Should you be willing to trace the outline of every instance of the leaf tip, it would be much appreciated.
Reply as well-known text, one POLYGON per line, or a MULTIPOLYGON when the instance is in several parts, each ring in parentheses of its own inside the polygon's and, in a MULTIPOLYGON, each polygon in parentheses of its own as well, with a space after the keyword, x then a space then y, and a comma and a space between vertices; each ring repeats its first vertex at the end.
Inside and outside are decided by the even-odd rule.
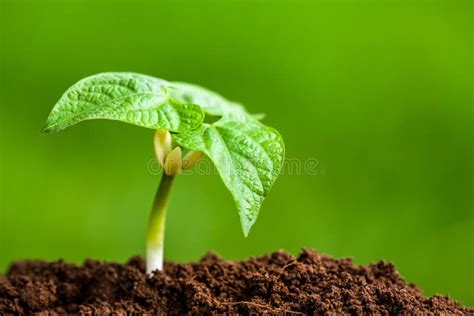
POLYGON ((45 134, 50 133, 52 130, 50 126, 46 123, 47 124, 44 124, 40 131, 40 133, 45 134))
POLYGON ((255 113, 257 114, 252 114, 253 118, 260 121, 261 120, 263 120, 266 116, 266 114, 264 113, 255 113))
POLYGON ((255 221, 252 222, 246 219, 242 218, 241 221, 241 226, 244 237, 247 238, 252 227, 255 221))

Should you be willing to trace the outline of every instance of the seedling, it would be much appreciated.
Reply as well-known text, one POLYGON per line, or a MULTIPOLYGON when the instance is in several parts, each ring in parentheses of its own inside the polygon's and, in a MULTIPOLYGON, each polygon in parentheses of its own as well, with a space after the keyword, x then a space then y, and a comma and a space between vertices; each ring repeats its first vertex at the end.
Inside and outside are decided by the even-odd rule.
POLYGON ((81 121, 95 119, 105 119, 116 120, 155 130, 154 145, 157 160, 163 170, 160 183, 154 201, 147 233, 147 273, 163 268, 163 241, 168 198, 174 178, 184 170, 192 168, 202 155, 206 155, 214 164, 220 176, 236 202, 243 234, 247 236, 258 215, 261 204, 281 171, 284 157, 284 142, 277 131, 260 123, 258 116, 247 113, 242 105, 226 100, 222 96, 196 85, 179 82, 171 82, 145 75, 132 73, 101 73, 81 80, 68 89, 53 108, 41 132, 47 133, 60 131, 81 121), (205 123, 205 116, 210 117, 212 123, 205 123))

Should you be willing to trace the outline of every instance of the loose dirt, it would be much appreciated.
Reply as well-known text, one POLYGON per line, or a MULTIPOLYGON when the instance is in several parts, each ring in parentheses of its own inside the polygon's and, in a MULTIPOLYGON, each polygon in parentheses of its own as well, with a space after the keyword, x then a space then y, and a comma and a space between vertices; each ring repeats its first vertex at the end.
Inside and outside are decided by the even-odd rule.
POLYGON ((298 258, 282 252, 242 261, 225 261, 210 252, 197 263, 181 264, 171 262, 165 263, 164 271, 147 278, 143 258, 133 257, 125 264, 106 263, 87 259, 82 267, 62 262, 22 261, 13 263, 6 275, 0 277, 0 313, 37 313, 50 314, 59 313, 118 314, 122 313, 159 314, 263 313, 276 314, 309 314, 398 315, 402 314, 445 315, 474 315, 474 308, 462 307, 459 303, 444 296, 425 297, 415 285, 405 283, 393 265, 382 261, 368 266, 355 266, 350 259, 335 259, 304 249, 298 258))

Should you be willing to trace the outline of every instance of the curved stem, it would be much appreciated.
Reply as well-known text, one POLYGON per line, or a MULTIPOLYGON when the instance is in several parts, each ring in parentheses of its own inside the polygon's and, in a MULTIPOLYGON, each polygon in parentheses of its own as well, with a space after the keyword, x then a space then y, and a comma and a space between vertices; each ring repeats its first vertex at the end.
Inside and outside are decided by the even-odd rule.
POLYGON ((174 176, 169 176, 164 171, 155 197, 152 210, 149 221, 147 235, 146 271, 149 274, 156 270, 162 270, 163 266, 163 257, 164 235, 165 224, 169 193, 173 182, 174 176))

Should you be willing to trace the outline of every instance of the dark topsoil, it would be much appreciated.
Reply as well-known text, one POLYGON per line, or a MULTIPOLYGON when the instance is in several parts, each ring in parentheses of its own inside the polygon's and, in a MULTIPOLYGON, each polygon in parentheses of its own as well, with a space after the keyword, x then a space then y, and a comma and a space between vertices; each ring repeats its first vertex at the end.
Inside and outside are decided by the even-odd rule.
POLYGON ((194 314, 226 313, 315 314, 379 314, 384 315, 415 314, 427 314, 474 315, 474 308, 466 308, 444 296, 425 297, 413 284, 407 284, 400 276, 393 265, 382 262, 364 267, 354 266, 351 259, 335 259, 304 249, 298 259, 284 252, 277 252, 270 255, 238 262, 224 261, 213 254, 207 254, 200 262, 187 264, 167 263, 163 271, 148 279, 144 272, 144 260, 139 257, 132 258, 124 265, 87 260, 82 267, 62 262, 25 261, 13 263, 6 276, 0 276, 0 312, 25 313, 41 312, 45 313, 84 313, 103 314, 107 313, 194 314))

